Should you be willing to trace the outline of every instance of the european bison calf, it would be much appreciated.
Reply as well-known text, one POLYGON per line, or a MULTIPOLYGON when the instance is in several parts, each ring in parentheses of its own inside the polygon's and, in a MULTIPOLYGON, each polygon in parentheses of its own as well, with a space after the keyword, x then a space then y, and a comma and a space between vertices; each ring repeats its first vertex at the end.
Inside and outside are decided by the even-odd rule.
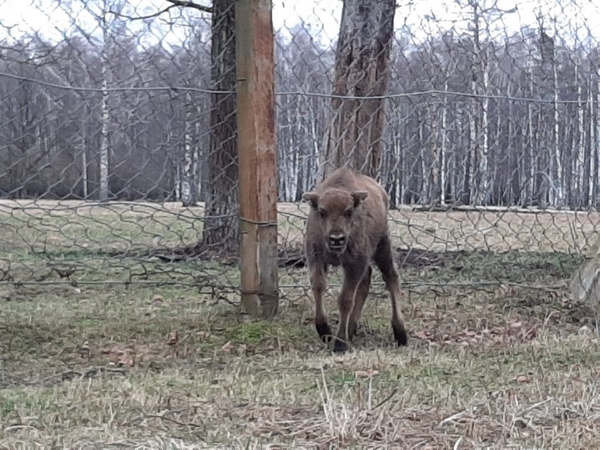
POLYGON ((315 324, 318 334, 325 343, 333 337, 323 307, 323 296, 326 289, 326 274, 329 266, 342 266, 344 278, 338 301, 340 319, 333 351, 340 352, 347 350, 347 342, 354 336, 371 283, 371 262, 375 263, 381 272, 392 300, 392 328, 398 345, 407 345, 407 335, 398 303, 400 298, 399 275, 394 263, 387 218, 388 196, 382 187, 372 178, 344 167, 336 170, 318 185, 315 191, 303 194, 303 198, 311 207, 307 222, 305 243, 311 286, 315 301, 315 324))

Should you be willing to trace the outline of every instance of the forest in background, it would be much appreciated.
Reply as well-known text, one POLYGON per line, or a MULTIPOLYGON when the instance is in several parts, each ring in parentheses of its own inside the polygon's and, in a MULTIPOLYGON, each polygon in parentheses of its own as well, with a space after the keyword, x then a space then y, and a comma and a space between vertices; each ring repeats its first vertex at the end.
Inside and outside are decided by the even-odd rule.
MULTIPOLYGON (((596 41, 576 41, 540 17, 537 23, 505 37, 492 39, 484 32, 485 12, 480 12, 467 32, 446 31, 419 42, 413 40, 409 29, 395 34, 392 44, 383 149, 377 175, 391 196, 392 204, 460 204, 467 205, 596 207, 599 200, 600 58, 596 41)), ((176 201, 196 190, 201 202, 217 174, 210 174, 211 134, 218 125, 211 121, 211 26, 206 20, 198 19, 181 46, 141 45, 139 37, 127 30, 125 18, 119 18, 103 30, 101 43, 75 31, 56 44, 34 35, 1 43, 0 62, 0 196, 7 198, 98 199, 104 189, 107 198, 125 200, 176 201), (68 89, 65 85, 86 89, 68 89)), ((337 44, 324 45, 301 23, 276 35, 277 147, 279 159, 280 201, 296 201, 316 183, 330 109, 337 44)))

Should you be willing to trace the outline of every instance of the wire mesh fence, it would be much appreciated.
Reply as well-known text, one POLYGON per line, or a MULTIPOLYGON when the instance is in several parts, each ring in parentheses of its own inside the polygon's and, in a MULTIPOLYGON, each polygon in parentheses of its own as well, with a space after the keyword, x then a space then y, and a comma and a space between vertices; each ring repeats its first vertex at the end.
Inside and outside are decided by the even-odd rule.
MULTIPOLYGON (((471 0, 432 2, 340 2, 308 1, 274 3, 279 201, 280 289, 288 300, 308 289, 302 245, 307 205, 300 200, 329 169, 349 160, 380 181, 390 196, 392 233, 405 285, 413 289, 460 289, 510 285, 540 289, 560 289, 580 264, 596 237, 600 178, 600 68, 598 6, 584 0, 525 2, 471 0)), ((29 286, 69 285, 185 285, 220 299, 238 301, 238 180, 235 87, 235 1, 214 0, 211 5, 180 1, 126 2, 119 0, 52 1, 33 0, 27 4, 6 0, 0 7, 0 109, 0 285, 5 292, 29 286)))

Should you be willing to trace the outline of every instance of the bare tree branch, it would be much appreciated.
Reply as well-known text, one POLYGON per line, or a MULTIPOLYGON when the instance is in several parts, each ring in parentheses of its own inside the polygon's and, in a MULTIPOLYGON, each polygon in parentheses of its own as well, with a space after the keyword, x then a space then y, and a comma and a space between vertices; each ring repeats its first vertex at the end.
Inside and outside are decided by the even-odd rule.
POLYGON ((174 6, 188 7, 194 9, 196 9, 203 12, 212 13, 213 9, 211 7, 198 4, 194 2, 187 0, 165 0, 170 3, 174 6))
POLYGON ((140 16, 131 16, 119 13, 110 9, 110 13, 118 17, 130 20, 132 21, 145 20, 158 17, 163 14, 174 8, 180 6, 173 4, 169 6, 154 13, 148 15, 140 16))
POLYGON ((127 19, 131 21, 135 21, 144 20, 150 19, 158 17, 174 8, 181 7, 186 7, 199 10, 203 12, 212 13, 212 8, 207 6, 201 5, 190 1, 180 0, 165 0, 171 4, 169 6, 154 13, 142 16, 131 16, 127 15, 111 10, 110 13, 121 18, 127 19))

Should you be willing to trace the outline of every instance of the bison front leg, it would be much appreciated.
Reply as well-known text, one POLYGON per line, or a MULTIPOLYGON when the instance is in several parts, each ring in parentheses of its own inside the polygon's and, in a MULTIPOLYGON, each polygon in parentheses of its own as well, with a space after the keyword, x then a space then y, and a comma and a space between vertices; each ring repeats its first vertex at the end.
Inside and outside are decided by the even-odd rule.
POLYGON ((399 346, 407 345, 408 339, 402 315, 400 311, 399 303, 401 294, 400 293, 399 274, 394 263, 391 244, 389 236, 385 236, 379 243, 375 256, 375 263, 382 273, 382 277, 391 296, 392 308, 392 326, 395 340, 399 346))
POLYGON ((349 337, 351 340, 356 332, 363 308, 367 297, 369 293, 371 284, 372 270, 370 266, 368 266, 367 270, 358 288, 356 296, 353 310, 351 314, 349 330, 349 337))
POLYGON ((339 318, 339 324, 333 348, 334 352, 344 352, 348 348, 347 344, 356 326, 353 322, 353 314, 362 282, 368 269, 368 265, 366 261, 362 264, 359 262, 354 261, 351 266, 344 268, 344 279, 341 291, 338 298, 339 318))
POLYGON ((326 288, 326 276, 324 264, 318 263, 310 264, 310 281, 315 303, 315 326, 320 338, 326 343, 327 343, 331 340, 332 334, 330 327, 329 327, 323 305, 323 298, 326 288))

